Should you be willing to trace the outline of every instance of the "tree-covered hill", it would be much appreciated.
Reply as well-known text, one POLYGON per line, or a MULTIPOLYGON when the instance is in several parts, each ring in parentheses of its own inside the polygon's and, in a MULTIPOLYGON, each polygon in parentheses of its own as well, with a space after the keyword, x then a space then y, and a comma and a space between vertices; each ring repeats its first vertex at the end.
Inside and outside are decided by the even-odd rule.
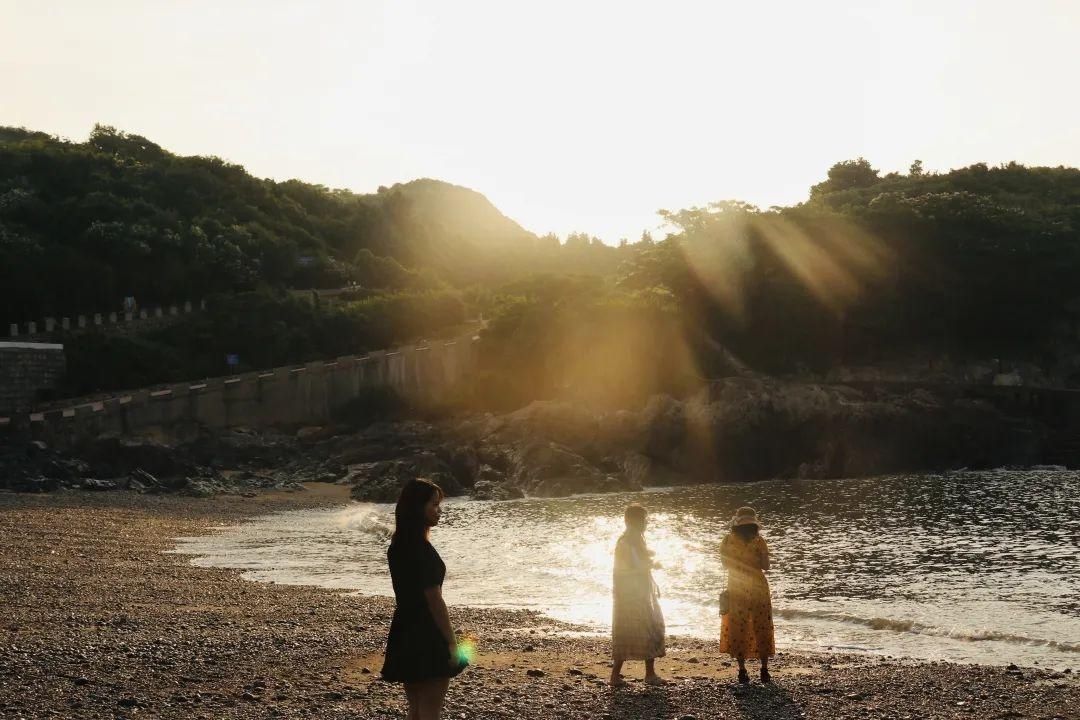
POLYGON ((660 243, 641 242, 618 250, 619 270, 602 285, 529 288, 497 318, 489 334, 494 367, 513 364, 524 383, 503 387, 503 397, 587 393, 607 385, 613 397, 641 397, 657 390, 677 391, 689 376, 718 376, 740 368, 782 373, 803 369, 824 371, 841 366, 904 362, 924 368, 974 363, 1006 368, 1021 364, 1035 369, 1039 382, 1080 387, 1080 170, 1069 168, 1027 168, 1014 163, 992 168, 980 164, 940 174, 925 173, 917 162, 908 174, 881 175, 862 158, 836 164, 801 205, 764 210, 735 201, 660 213, 672 231, 660 243), (610 337, 609 327, 638 328, 631 343, 610 337))
POLYGON ((277 182, 253 177, 239 166, 214 157, 180 157, 147 139, 98 125, 85 143, 63 141, 45 134, 14 128, 0 128, 0 304, 12 319, 118 307, 120 299, 131 294, 145 305, 265 287, 337 287, 356 280, 370 287, 401 287, 439 279, 458 284, 481 279, 495 280, 502 260, 534 252, 538 238, 499 212, 478 192, 435 180, 417 180, 364 195, 296 181, 277 182), (426 269, 430 274, 418 280, 415 274, 426 269))
POLYGON ((1080 169, 974 165, 944 173, 927 173, 917 161, 907 173, 881 174, 862 158, 835 164, 802 204, 763 210, 734 200, 660 213, 667 237, 609 246, 584 233, 536 236, 506 217, 476 191, 425 178, 364 195, 302 182, 262 180, 216 157, 178 157, 147 139, 98 125, 83 144, 21 129, 0 128, 0 305, 13 320, 114 308, 129 294, 145 305, 219 294, 216 311, 133 341, 68 338, 72 392, 224 373, 222 354, 239 354, 248 368, 373 348, 425 336, 480 313, 492 320, 485 335, 489 400, 504 407, 565 392, 628 400, 659 389, 677 392, 695 379, 745 368, 777 372, 910 358, 997 359, 1038 364, 1048 377, 1080 383, 1080 169), (355 281, 363 289, 341 304, 307 307, 282 291, 289 288, 338 287, 355 281))

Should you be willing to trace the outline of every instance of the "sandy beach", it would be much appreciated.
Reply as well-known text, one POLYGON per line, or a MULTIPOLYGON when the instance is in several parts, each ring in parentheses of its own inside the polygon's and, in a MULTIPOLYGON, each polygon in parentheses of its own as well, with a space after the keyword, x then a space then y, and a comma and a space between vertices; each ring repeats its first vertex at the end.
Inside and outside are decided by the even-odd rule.
MULTIPOLYGON (((248 582, 235 571, 194 568, 186 557, 167 553, 176 537, 197 535, 265 512, 346 502, 341 487, 313 485, 309 492, 206 499, 114 493, 63 492, 46 495, 0 494, 0 715, 13 718, 401 718, 406 705, 400 688, 377 679, 393 599, 361 596, 323 589, 248 582)), ((671 681, 662 688, 643 685, 641 664, 628 664, 629 686, 613 691, 604 681, 609 673, 607 639, 574 635, 571 628, 534 614, 452 607, 451 616, 459 631, 477 637, 479 652, 475 665, 450 685, 445 718, 896 718, 1080 718, 1080 673, 1009 667, 1009 657, 996 667, 930 663, 862 655, 781 653, 773 662, 773 685, 738 686, 733 665, 709 639, 674 637, 659 668, 671 681)))

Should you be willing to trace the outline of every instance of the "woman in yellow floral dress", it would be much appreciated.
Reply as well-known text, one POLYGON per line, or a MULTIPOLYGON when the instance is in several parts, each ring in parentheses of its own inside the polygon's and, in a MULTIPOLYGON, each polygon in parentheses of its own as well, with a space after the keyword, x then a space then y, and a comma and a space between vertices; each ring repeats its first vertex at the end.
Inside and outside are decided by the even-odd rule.
POLYGON ((720 650, 733 656, 739 664, 739 683, 749 683, 749 677, 744 663, 748 657, 758 657, 761 662, 760 675, 762 682, 769 682, 768 658, 776 653, 769 583, 764 573, 770 566, 768 546, 759 531, 760 524, 753 508, 743 507, 737 510, 733 519, 731 531, 723 540, 720 549, 722 563, 727 572, 728 608, 721 621, 720 650))

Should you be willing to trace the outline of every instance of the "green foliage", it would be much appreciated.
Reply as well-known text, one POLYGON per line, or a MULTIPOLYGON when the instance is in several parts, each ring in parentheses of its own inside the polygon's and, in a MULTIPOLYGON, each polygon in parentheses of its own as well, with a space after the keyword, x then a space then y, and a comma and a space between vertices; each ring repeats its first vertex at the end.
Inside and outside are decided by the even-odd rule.
POLYGON ((762 211, 741 203, 725 203, 660 214, 677 231, 655 249, 637 254, 620 269, 622 287, 661 287, 679 302, 683 318, 697 330, 704 331, 751 366, 769 370, 789 370, 801 365, 827 367, 838 363, 875 360, 905 354, 994 355, 1042 360, 1048 351, 1068 341, 1062 330, 1073 321, 1067 305, 1080 295, 1080 170, 1064 168, 1027 168, 1014 164, 994 168, 978 165, 942 174, 926 174, 917 161, 908 175, 882 177, 862 158, 835 165, 805 205, 762 211))
POLYGON ((880 181, 879 171, 871 167, 870 162, 861 157, 854 160, 840 162, 832 166, 828 171, 826 181, 814 186, 811 190, 812 196, 847 190, 872 187, 880 181))
POLYGON ((608 246, 586 233, 534 236, 503 215, 477 192, 428 179, 395 185, 367 195, 296 181, 262 180, 217 157, 179 157, 143 137, 98 124, 82 144, 19 128, 0 128, 0 304, 14 321, 118 309, 122 298, 133 294, 143 307, 211 296, 210 310, 166 329, 129 339, 84 335, 68 342, 71 393, 223 374, 225 353, 239 354, 244 370, 375 349, 430 336, 478 312, 491 320, 484 337, 485 381, 477 386, 487 405, 513 406, 527 399, 569 392, 622 402, 653 390, 678 391, 687 376, 720 374, 736 364, 777 371, 875 360, 907 353, 1042 358, 1067 344, 1063 328, 1075 327, 1080 300, 1080 169, 978 165, 932 174, 916 159, 906 174, 882 174, 863 158, 836 163, 800 206, 763 210, 735 200, 659 213, 671 232, 663 240, 643 231, 639 242, 608 246), (354 287, 333 301, 313 303, 307 289, 354 287))
POLYGON ((102 391, 134 389, 173 380, 190 379, 198 376, 188 374, 181 358, 177 356, 173 347, 156 339, 109 336, 98 333, 80 334, 64 345, 68 370, 62 390, 65 395, 81 395, 102 391))
MULTIPOLYGON (((1074 331, 1080 288, 1080 171, 1074 169, 973 166, 943 174, 928 174, 916 162, 908 175, 881 176, 863 159, 836 165, 803 205, 765 211, 741 202, 723 202, 659 214, 673 230, 663 242, 635 244, 618 250, 619 268, 601 281, 552 276, 506 286, 489 304, 495 316, 485 337, 485 355, 492 363, 486 383, 511 407, 527 397, 551 397, 565 391, 582 398, 605 379, 582 370, 592 347, 604 347, 609 359, 594 358, 595 366, 640 387, 673 389, 687 372, 714 377, 742 367, 779 372, 916 356, 1007 357, 1044 363, 1077 350, 1074 331), (665 358, 646 345, 604 340, 605 328, 632 329, 681 359, 650 375, 635 365, 633 373, 621 373, 624 356, 637 351, 654 367, 664 366, 665 358), (626 308, 641 321, 635 325, 621 324, 614 307, 626 308), (514 377, 499 376, 500 366, 515 368, 514 377)), ((580 252, 588 246, 579 234, 574 238, 580 252)))
POLYGON ((493 318, 481 336, 481 373, 473 401, 486 408, 504 410, 516 408, 534 399, 568 396, 605 405, 637 404, 656 392, 680 393, 690 384, 696 383, 676 307, 650 290, 642 292, 624 290, 596 276, 536 276, 503 288, 492 308, 493 318))
POLYGON ((375 295, 360 301, 343 304, 314 304, 309 298, 266 292, 257 292, 211 298, 207 312, 186 317, 181 323, 134 339, 110 337, 95 333, 74 336, 66 345, 68 359, 67 394, 81 394, 208 377, 305 362, 392 347, 465 321, 465 307, 457 293, 450 291, 427 291, 420 293, 395 293, 375 295), (234 368, 226 365, 226 355, 237 355, 240 365, 234 368))
POLYGON ((292 180, 280 183, 251 177, 243 168, 214 157, 176 157, 146 138, 97 124, 86 143, 74 143, 16 128, 0 128, 0 303, 14 320, 118 309, 123 297, 134 295, 142 305, 177 303, 218 293, 245 292, 259 287, 338 288, 353 282, 376 289, 433 289, 448 281, 455 284, 506 278, 540 251, 535 237, 498 212, 479 193, 430 179, 389 187, 375 195, 362 195, 292 180))

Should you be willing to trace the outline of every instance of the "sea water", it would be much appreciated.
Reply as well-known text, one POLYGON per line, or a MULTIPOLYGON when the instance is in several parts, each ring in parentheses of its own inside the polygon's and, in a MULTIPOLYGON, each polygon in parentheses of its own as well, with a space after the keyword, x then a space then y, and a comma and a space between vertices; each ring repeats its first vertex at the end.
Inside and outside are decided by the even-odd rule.
MULTIPOLYGON (((856 651, 948 661, 1080 668, 1080 474, 1057 467, 828 480, 795 480, 699 486, 645 492, 497 502, 449 499, 431 539, 448 566, 444 594, 451 605, 529 609, 603 633, 610 628, 612 549, 623 528, 623 508, 635 501, 650 511, 646 538, 663 568, 655 572, 669 633, 716 638, 719 628, 715 597, 724 584, 718 549, 734 510, 744 504, 757 508, 772 557, 771 582, 778 646, 783 649, 856 651)), ((203 537, 180 539, 177 551, 193 555, 199 566, 238 568, 251 580, 314 585, 391 596, 385 553, 393 518, 391 505, 354 503, 337 509, 280 512, 203 537)))

